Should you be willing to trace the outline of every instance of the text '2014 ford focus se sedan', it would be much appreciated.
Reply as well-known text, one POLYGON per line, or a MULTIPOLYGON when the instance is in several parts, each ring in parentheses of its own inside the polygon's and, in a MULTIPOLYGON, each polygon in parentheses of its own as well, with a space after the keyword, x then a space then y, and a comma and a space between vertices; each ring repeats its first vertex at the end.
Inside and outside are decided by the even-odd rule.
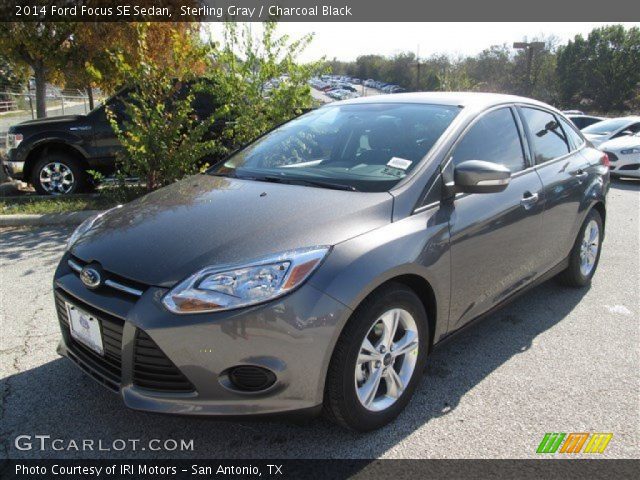
POLYGON ((126 406, 140 410, 177 414, 226 416, 324 412, 340 425, 361 431, 379 428, 392 420, 406 406, 419 383, 433 345, 533 285, 556 274, 569 286, 587 286, 597 268, 605 222, 605 201, 609 183, 607 156, 589 145, 578 130, 556 109, 526 98, 488 94, 426 93, 374 97, 337 103, 320 108, 279 127, 201 175, 191 177, 86 221, 73 234, 54 278, 55 296, 63 337, 58 350, 99 382, 120 394, 126 406))

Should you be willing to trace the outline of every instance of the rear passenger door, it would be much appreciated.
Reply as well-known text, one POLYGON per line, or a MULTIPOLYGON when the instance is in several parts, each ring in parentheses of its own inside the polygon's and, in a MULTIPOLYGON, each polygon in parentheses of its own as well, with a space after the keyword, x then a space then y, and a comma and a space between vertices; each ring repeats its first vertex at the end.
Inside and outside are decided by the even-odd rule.
MULTIPOLYGON (((451 286, 450 329, 456 329, 485 312, 536 277, 540 270, 540 248, 543 206, 542 182, 531 166, 525 147, 521 126, 514 108, 506 106, 485 112, 462 134, 461 138, 453 148, 449 161, 456 165, 468 160, 483 160, 504 165, 511 170, 511 182, 504 191, 495 193, 471 194, 457 194, 454 199, 450 219, 451 249, 451 286)), ((452 167, 448 165, 445 171, 452 167)))
POLYGON ((520 106, 519 110, 526 128, 532 155, 536 164, 535 168, 544 186, 545 207, 542 230, 542 252, 546 269, 550 269, 566 258, 575 240, 575 232, 579 209, 589 181, 588 161, 578 151, 584 142, 578 134, 571 131, 571 127, 553 112, 541 108, 529 106, 520 106))

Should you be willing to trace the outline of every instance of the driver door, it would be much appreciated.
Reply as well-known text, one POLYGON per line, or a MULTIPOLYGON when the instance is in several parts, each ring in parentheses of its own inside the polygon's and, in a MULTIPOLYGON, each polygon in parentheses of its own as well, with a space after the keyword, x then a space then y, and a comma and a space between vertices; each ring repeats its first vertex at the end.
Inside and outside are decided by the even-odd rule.
POLYGON ((451 249, 451 285, 450 330, 454 330, 493 307, 520 287, 530 282, 540 271, 542 264, 540 259, 542 219, 544 199, 542 182, 536 172, 530 167, 528 157, 525 152, 522 130, 512 107, 505 106, 485 112, 469 127, 455 146, 451 155, 449 169, 467 160, 483 160, 504 165, 511 170, 511 182, 504 191, 493 193, 468 194, 459 193, 453 199, 450 221, 451 249))

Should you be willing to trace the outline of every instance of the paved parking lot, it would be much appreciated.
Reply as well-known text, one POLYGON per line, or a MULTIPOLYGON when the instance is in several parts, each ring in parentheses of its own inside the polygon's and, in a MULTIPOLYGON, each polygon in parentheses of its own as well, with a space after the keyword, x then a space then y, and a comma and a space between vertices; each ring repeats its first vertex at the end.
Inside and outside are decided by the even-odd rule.
POLYGON ((70 230, 61 228, 15 229, 0 231, 0 311, 2 326, 0 361, 2 382, 1 457, 133 457, 304 458, 403 458, 532 457, 545 432, 613 432, 614 436, 603 456, 640 458, 640 330, 639 321, 640 182, 616 181, 610 193, 607 232, 599 270, 590 290, 567 290, 551 281, 537 288, 435 352, 430 361, 426 375, 409 408, 388 429, 364 435, 349 434, 320 419, 302 425, 273 422, 223 422, 205 419, 158 416, 126 410, 117 397, 85 376, 67 360, 56 357, 55 348, 59 337, 51 289, 52 275, 70 230), (194 452, 106 451, 85 452, 19 451, 12 444, 17 435, 43 435, 66 440, 101 439, 109 444, 115 439, 194 439, 194 452))

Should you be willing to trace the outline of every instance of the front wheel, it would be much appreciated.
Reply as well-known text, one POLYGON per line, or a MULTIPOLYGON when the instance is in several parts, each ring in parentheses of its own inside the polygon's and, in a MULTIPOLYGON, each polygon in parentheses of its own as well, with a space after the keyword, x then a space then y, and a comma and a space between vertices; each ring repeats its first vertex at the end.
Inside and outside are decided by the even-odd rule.
POLYGON ((86 188, 89 183, 87 174, 78 161, 72 156, 62 153, 53 152, 46 155, 39 159, 33 170, 31 181, 38 194, 45 195, 64 195, 77 193, 86 188))
POLYGON ((597 210, 591 210, 583 223, 569 257, 569 264, 566 270, 561 273, 558 278, 564 285, 572 287, 582 287, 589 285, 598 265, 600 256, 603 237, 604 232, 602 218, 600 214, 597 210))
POLYGON ((325 391, 324 410, 329 419, 347 428, 358 431, 370 431, 381 427, 395 419, 408 403, 422 376, 427 356, 429 333, 427 318, 423 304, 412 290, 401 284, 390 284, 375 292, 363 302, 350 319, 337 344, 330 364, 325 391))

